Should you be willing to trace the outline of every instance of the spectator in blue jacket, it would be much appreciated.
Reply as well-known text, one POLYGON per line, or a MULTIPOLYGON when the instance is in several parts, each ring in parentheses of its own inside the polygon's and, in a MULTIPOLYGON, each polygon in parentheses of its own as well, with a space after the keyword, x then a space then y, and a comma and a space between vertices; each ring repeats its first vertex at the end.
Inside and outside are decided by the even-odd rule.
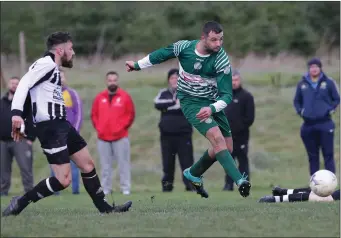
POLYGON ((334 133, 335 125, 331 117, 332 113, 334 113, 340 102, 340 98, 335 81, 327 76, 322 70, 322 64, 320 60, 315 57, 308 62, 308 72, 302 78, 297 85, 296 92, 294 99, 294 104, 297 114, 301 116, 303 120, 303 123, 301 127, 301 137, 307 152, 309 160, 310 172, 310 176, 319 170, 319 150, 322 149, 324 160, 325 169, 335 173, 334 148, 334 133))

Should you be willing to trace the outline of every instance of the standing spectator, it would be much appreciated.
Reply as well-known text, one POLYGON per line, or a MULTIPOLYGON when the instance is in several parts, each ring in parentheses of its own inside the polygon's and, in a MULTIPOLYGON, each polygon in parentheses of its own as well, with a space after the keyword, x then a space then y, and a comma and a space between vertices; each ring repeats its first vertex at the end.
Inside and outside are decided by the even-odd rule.
MULTIPOLYGON (((67 119, 74 128, 75 128, 79 133, 83 122, 83 105, 81 100, 77 92, 73 89, 67 86, 66 81, 66 79, 64 71, 60 70, 60 74, 62 87, 63 97, 65 104, 67 116, 67 119)), ((80 174, 79 169, 75 163, 71 160, 70 161, 71 166, 72 182, 72 193, 75 194, 79 194, 79 178, 80 174)), ((51 176, 54 176, 53 170, 51 168, 51 176)), ((58 194, 60 193, 55 193, 58 194)))
MULTIPOLYGON (((241 78, 239 71, 235 70, 232 73, 233 100, 224 110, 230 125, 231 130, 232 134, 233 144, 233 149, 232 156, 235 160, 237 157, 240 172, 248 175, 250 181, 249 165, 248 152, 249 134, 249 129, 252 125, 254 121, 255 117, 255 108, 254 99, 251 93, 246 90, 242 87, 241 78)), ((233 191, 233 181, 227 174, 225 177, 225 183, 224 190, 229 191, 233 191)))
POLYGON ((98 140, 98 150, 100 159, 101 167, 102 183, 105 195, 112 192, 113 170, 113 161, 117 160, 119 171, 121 192, 126 195, 130 194, 131 190, 131 175, 130 152, 130 141, 128 137, 128 130, 131 126, 135 117, 135 109, 132 99, 128 93, 119 87, 118 82, 119 76, 117 72, 111 71, 106 74, 106 79, 107 89, 99 93, 95 98, 92 106, 91 117, 93 125, 97 132, 98 140))
POLYGON ((1 196, 7 196, 10 188, 13 157, 16 159, 20 171, 25 192, 30 191, 33 187, 33 167, 32 144, 36 137, 34 131, 32 115, 28 116, 25 122, 26 133, 27 137, 18 143, 14 142, 11 135, 12 127, 11 110, 12 100, 20 79, 17 77, 11 77, 8 83, 8 91, 0 101, 0 125, 1 163, 1 196))
MULTIPOLYGON (((177 83, 179 71, 176 69, 171 69, 168 73, 168 88, 160 90, 154 101, 155 103, 155 108, 161 112, 161 117, 159 125, 161 146, 163 170, 164 174, 162 180, 162 190, 165 192, 169 192, 173 190, 173 186, 175 169, 175 156, 178 155, 182 172, 187 168, 193 165, 194 162, 192 140, 192 127, 185 117, 180 108, 180 104, 178 99, 176 99, 176 95, 177 83)), ((191 187, 187 179, 182 175, 186 191, 191 191, 191 187)))
POLYGON ((324 160, 325 169, 335 173, 334 148, 334 133, 335 125, 331 118, 331 114, 335 111, 340 102, 340 98, 335 81, 327 76, 322 70, 322 64, 320 60, 315 57, 308 62, 308 71, 297 84, 296 93, 294 99, 294 106, 298 115, 302 116, 303 122, 300 133, 308 155, 310 170, 310 175, 311 175, 318 171, 320 166, 319 153, 321 147, 324 160))

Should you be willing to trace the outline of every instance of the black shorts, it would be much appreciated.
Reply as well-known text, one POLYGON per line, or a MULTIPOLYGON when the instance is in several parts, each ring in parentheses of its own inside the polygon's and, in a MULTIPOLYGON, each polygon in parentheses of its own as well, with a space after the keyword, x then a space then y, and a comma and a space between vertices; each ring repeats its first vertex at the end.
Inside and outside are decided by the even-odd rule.
POLYGON ((36 124, 36 129, 37 137, 39 140, 44 153, 46 156, 49 164, 65 164, 70 162, 70 156, 79 151, 87 145, 85 141, 71 124, 66 120, 61 120, 58 119, 54 120, 41 122, 36 124))

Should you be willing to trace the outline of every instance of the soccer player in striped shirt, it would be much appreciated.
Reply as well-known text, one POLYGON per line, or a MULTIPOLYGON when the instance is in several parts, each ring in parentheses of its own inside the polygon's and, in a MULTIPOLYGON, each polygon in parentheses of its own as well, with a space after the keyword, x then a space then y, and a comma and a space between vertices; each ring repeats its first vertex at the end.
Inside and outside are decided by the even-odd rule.
POLYGON ((232 100, 232 83, 231 68, 228 56, 222 47, 223 41, 223 29, 219 23, 212 21, 206 23, 203 27, 202 34, 200 40, 181 40, 166 47, 156 50, 137 62, 131 61, 126 61, 126 67, 128 72, 141 70, 166 61, 173 58, 178 58, 179 62, 179 77, 177 91, 177 97, 179 98, 182 111, 189 122, 204 136, 210 141, 211 146, 195 164, 184 171, 184 175, 191 183, 199 194, 203 197, 208 198, 208 193, 204 190, 202 176, 205 171, 211 167, 215 161, 219 161, 225 171, 232 178, 239 188, 240 195, 247 198, 251 185, 247 179, 247 175, 240 173, 231 155, 233 144, 230 127, 223 110, 232 100))
POLYGON ((100 213, 124 212, 128 211, 132 204, 131 200, 120 206, 110 205, 106 202, 102 187, 95 168, 93 160, 89 152, 86 142, 77 131, 66 119, 65 103, 62 94, 62 90, 60 72, 60 66, 72 68, 74 51, 72 39, 69 33, 65 32, 56 32, 49 36, 46 43, 48 52, 29 67, 28 71, 20 81, 13 99, 12 106, 12 136, 14 141, 18 141, 24 136, 23 129, 24 123, 23 118, 27 117, 27 113, 31 110, 36 129, 36 133, 47 159, 53 170, 55 175, 40 181, 34 188, 23 195, 13 197, 9 205, 3 212, 3 216, 18 215, 31 203, 35 203, 42 199, 50 196, 56 192, 63 190, 69 186, 71 182, 70 159, 80 168, 83 182, 85 188, 91 198, 93 203, 100 213))

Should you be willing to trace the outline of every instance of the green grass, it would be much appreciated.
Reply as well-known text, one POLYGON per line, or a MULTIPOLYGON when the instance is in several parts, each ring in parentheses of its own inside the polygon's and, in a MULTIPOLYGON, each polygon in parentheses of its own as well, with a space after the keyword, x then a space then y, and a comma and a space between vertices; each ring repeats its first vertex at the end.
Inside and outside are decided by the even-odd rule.
MULTIPOLYGON (((237 192, 230 193, 214 191, 209 199, 202 199, 194 193, 182 192, 168 194, 154 193, 140 193, 132 195, 133 207, 129 213, 100 216, 90 204, 89 198, 84 195, 77 196, 63 193, 63 196, 49 198, 36 204, 31 204, 20 216, 1 219, 1 230, 2 236, 14 236, 18 237, 31 236, 47 237, 56 236, 88 237, 93 236, 100 237, 120 237, 124 236, 155 237, 252 237, 277 237, 281 236, 286 237, 335 237, 339 236, 339 228, 336 224, 339 220, 339 202, 327 204, 323 203, 269 204, 259 204, 256 199, 262 194, 258 191, 246 199, 241 199, 237 192), (151 195, 155 196, 152 202, 151 195)), ((116 202, 124 202, 126 198, 122 196, 116 196, 116 202)))
MULTIPOLYGON (((136 109, 136 119, 130 131, 132 164, 132 199, 134 203, 132 211, 126 214, 101 217, 97 215, 83 188, 79 197, 68 195, 70 188, 59 197, 53 197, 32 205, 20 216, 15 218, 1 219, 1 236, 207 236, 337 236, 339 232, 339 202, 330 204, 321 203, 277 204, 266 205, 256 203, 260 197, 269 193, 273 184, 291 188, 307 186, 309 177, 308 161, 299 133, 301 119, 296 115, 292 105, 292 100, 295 90, 292 76, 284 76, 279 85, 271 85, 271 74, 265 74, 245 76, 245 87, 254 94, 256 106, 256 120, 251 129, 250 151, 249 155, 251 168, 252 196, 246 199, 241 198, 237 192, 231 193, 220 192, 224 182, 224 171, 217 162, 205 174, 205 187, 212 193, 209 200, 200 199, 196 194, 185 193, 178 164, 176 173, 175 190, 173 194, 160 194, 161 185, 160 180, 162 173, 158 126, 159 112, 154 109, 153 100, 160 88, 165 86, 165 71, 156 70, 129 74, 121 72, 121 86, 132 95, 136 109), (149 199, 152 195, 157 196, 153 204, 149 199)), ((84 102, 84 123, 81 133, 88 143, 90 151, 100 173, 96 143, 96 135, 89 118, 92 101, 96 94, 104 88, 103 72, 92 70, 74 70, 67 73, 70 86, 76 88, 84 102)), ((50 175, 48 165, 41 151, 39 143, 34 143, 34 171, 36 183, 50 175)), ((197 160, 208 147, 208 141, 195 131, 193 136, 195 157, 197 160)), ((11 195, 22 193, 21 178, 16 164, 14 162, 11 195)), ((336 126, 335 137, 335 159, 340 168, 340 157, 339 110, 334 116, 336 126)), ((123 202, 125 198, 119 195, 119 176, 115 165, 114 172, 114 185, 116 202, 123 202)), ((1 198, 2 210, 8 203, 8 198, 1 198)), ((323 160, 321 155, 321 168, 323 168, 323 160)), ((336 175, 340 178, 338 169, 336 175)))

